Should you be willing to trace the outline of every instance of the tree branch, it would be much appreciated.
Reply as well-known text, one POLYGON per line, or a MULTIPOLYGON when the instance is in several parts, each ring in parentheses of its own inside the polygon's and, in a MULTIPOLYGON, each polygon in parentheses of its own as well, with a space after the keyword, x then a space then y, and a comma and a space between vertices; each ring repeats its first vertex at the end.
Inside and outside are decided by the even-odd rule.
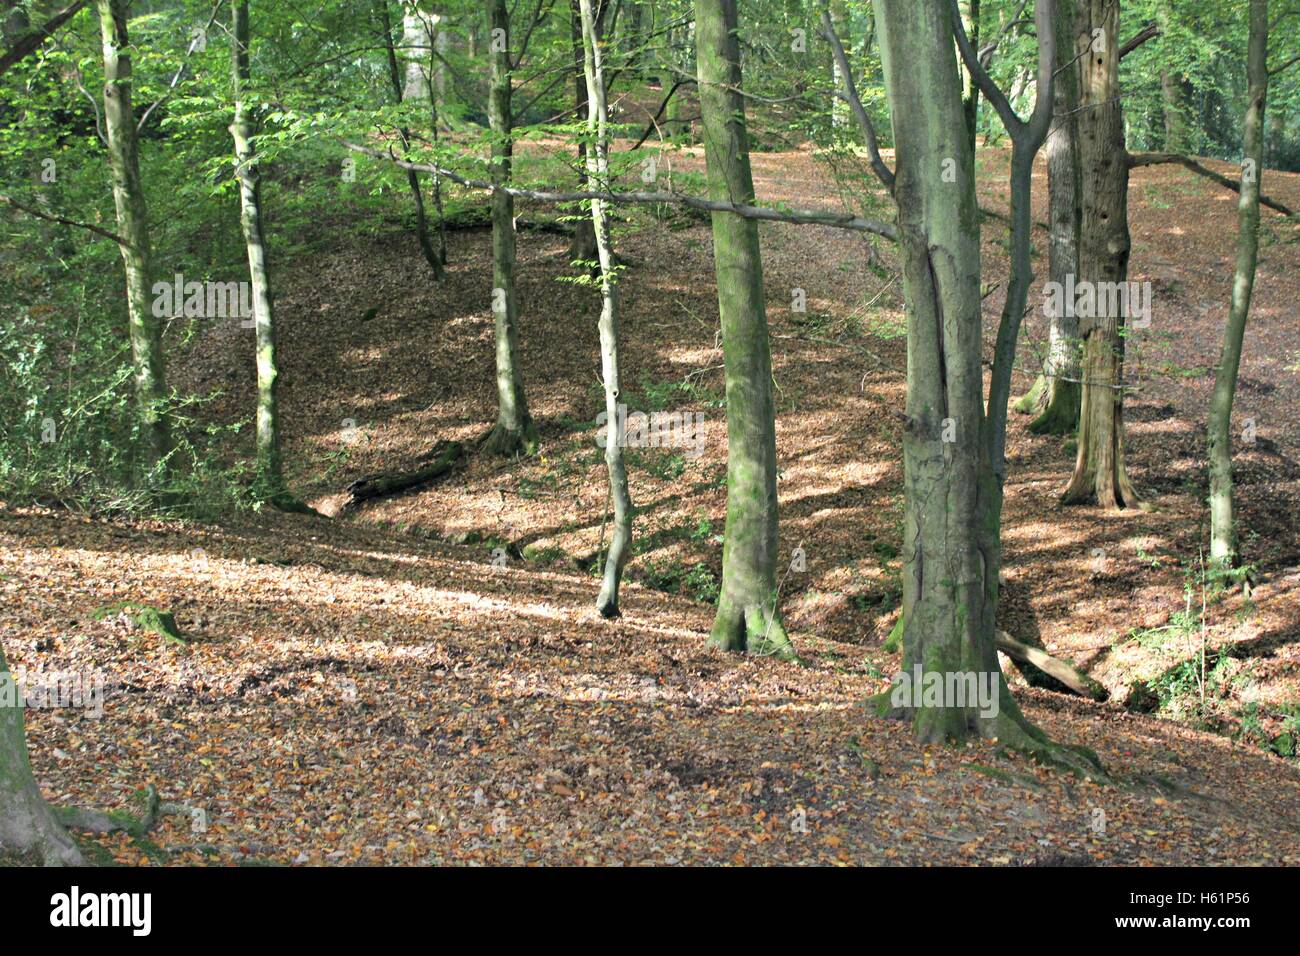
POLYGON ((872 168, 876 176, 892 195, 894 191, 895 176, 882 159, 874 126, 858 95, 848 60, 840 40, 835 32, 829 12, 823 11, 821 18, 821 35, 830 43, 839 72, 843 80, 843 87, 835 93, 848 102, 866 138, 872 168))
MULTIPOLYGON (((993 105, 1009 135, 1015 140, 1020 134, 1025 125, 1015 112, 1003 91, 992 80, 971 44, 962 21, 957 0, 950 0, 951 14, 953 30, 961 56, 972 78, 989 103, 993 105)), ((1040 103, 1043 98, 1040 93, 1037 99, 1040 103)))
POLYGON ((48 214, 25 205, 4 194, 0 194, 0 201, 31 216, 55 223, 84 229, 111 240, 124 247, 129 249, 133 246, 129 241, 118 235, 99 226, 74 220, 53 214, 48 214))
POLYGON ((1144 26, 1141 30, 1122 45, 1118 55, 1121 60, 1136 49, 1148 41, 1163 34, 1159 24, 1153 21, 1144 26))
POLYGON ((10 48, 0 54, 0 76, 5 72, 37 49, 58 30, 82 9, 86 6, 89 0, 77 0, 38 27, 18 36, 10 48))
MULTIPOLYGON (((1210 169, 1188 156, 1170 153, 1129 153, 1127 160, 1130 168, 1162 164, 1178 164, 1233 191, 1240 193, 1240 184, 1210 169)), ((1261 204, 1289 217, 1296 215, 1293 210, 1281 203, 1261 194, 1259 200, 1261 204)))
POLYGON ((749 219, 800 224, 813 224, 876 234, 894 241, 898 241, 898 231, 895 226, 843 213, 820 212, 813 210, 779 210, 771 208, 716 201, 664 191, 644 192, 583 191, 561 192, 528 189, 495 184, 489 181, 467 178, 451 170, 431 164, 410 163, 359 145, 345 142, 345 147, 353 151, 392 163, 401 168, 440 175, 468 188, 492 191, 498 190, 519 198, 549 203, 565 203, 596 199, 611 203, 638 204, 674 204, 711 212, 730 212, 749 219))
POLYGON ((672 98, 680 87, 695 83, 695 80, 686 78, 675 81, 651 118, 645 130, 637 142, 628 151, 633 151, 643 145, 653 131, 658 128, 658 121, 672 98))

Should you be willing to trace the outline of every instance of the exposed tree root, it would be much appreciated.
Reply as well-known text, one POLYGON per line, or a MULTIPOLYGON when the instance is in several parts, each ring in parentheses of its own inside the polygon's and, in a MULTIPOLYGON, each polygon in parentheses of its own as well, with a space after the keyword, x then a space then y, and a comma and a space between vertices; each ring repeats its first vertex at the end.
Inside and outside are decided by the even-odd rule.
POLYGON ((1004 681, 1000 681, 1000 699, 1003 703, 994 716, 984 717, 968 708, 895 706, 892 701, 893 687, 866 699, 862 705, 865 710, 882 718, 912 722, 913 736, 921 743, 936 744, 959 742, 977 734, 983 738, 996 741, 1008 750, 1019 752, 1044 765, 1066 770, 1075 775, 1101 783, 1112 783, 1095 752, 1080 745, 1059 744, 1049 739, 1045 733, 1026 719, 1014 701, 1004 681))
POLYGON ((538 445, 538 436, 535 426, 528 420, 521 429, 507 429, 499 424, 493 427, 479 445, 481 452, 492 456, 509 458, 521 455, 527 456, 535 453, 538 445))
POLYGON ((1039 375, 1030 390, 1022 397, 1013 403, 1012 409, 1019 414, 1032 414, 1044 406, 1046 400, 1047 382, 1045 376, 1039 375))
POLYGON ((800 660, 777 612, 758 605, 741 606, 724 600, 719 602, 719 609, 707 644, 728 651, 746 651, 757 656, 770 656, 789 661, 800 660))
POLYGON ((53 807, 56 817, 64 826, 96 834, 109 834, 117 832, 125 832, 136 837, 142 836, 153 829, 160 817, 167 815, 195 816, 196 810, 188 805, 162 801, 155 786, 149 785, 134 796, 141 807, 138 815, 124 811, 106 812, 76 807, 53 807))

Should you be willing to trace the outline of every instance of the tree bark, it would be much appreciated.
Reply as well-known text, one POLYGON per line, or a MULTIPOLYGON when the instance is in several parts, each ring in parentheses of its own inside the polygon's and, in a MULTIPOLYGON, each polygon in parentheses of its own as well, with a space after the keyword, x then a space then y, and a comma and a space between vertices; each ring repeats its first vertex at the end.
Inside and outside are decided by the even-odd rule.
POLYGON ((254 124, 247 112, 244 93, 250 78, 249 42, 250 36, 248 0, 237 0, 232 7, 232 86, 234 98, 234 119, 230 129, 233 137, 237 173, 240 189, 240 217, 246 248, 251 286, 256 347, 257 393, 256 430, 258 475, 269 500, 275 503, 287 498, 283 477, 278 406, 278 369, 276 353, 276 329, 261 207, 260 174, 253 144, 254 124))
POLYGON ((1186 78, 1167 70, 1162 70, 1160 74, 1164 131, 1165 149, 1170 152, 1184 153, 1189 151, 1190 147, 1188 124, 1186 114, 1188 100, 1190 96, 1190 86, 1186 78))
MULTIPOLYGON (((951 11, 947 2, 917 4, 914 0, 881 0, 874 6, 896 146, 895 195, 898 204, 908 336, 906 419, 903 441, 905 485, 904 572, 904 673, 919 665, 928 672, 998 672, 992 620, 997 583, 995 565, 991 584, 981 550, 981 522, 988 518, 988 503, 982 499, 996 489, 981 437, 983 418, 979 226, 973 168, 953 42, 951 11)), ((895 715, 911 718, 915 735, 923 741, 964 740, 977 726, 978 716, 973 708, 920 705, 895 715)))
POLYGON ((83 861, 79 851, 42 796, 31 771, 24 731, 24 710, 17 698, 17 690, 0 647, 0 695, 7 703, 0 703, 0 848, 22 854, 37 853, 46 865, 80 865, 83 861), (7 700, 14 700, 14 706, 9 706, 7 700))
POLYGON ((1231 443, 1231 418, 1246 325, 1253 291, 1258 253, 1260 179, 1263 172, 1263 132, 1269 76, 1267 67, 1268 25, 1268 0, 1251 0, 1249 9, 1248 90, 1247 105, 1243 123, 1243 154, 1236 261, 1231 299, 1220 362, 1217 371, 1208 420, 1209 502, 1211 525, 1211 558, 1228 566, 1237 562, 1238 543, 1234 518, 1231 443))
POLYGON ((1029 121, 1022 120, 983 68, 962 26, 956 0, 925 5, 903 0, 879 0, 877 17, 898 162, 895 172, 908 328, 907 407, 904 434, 905 508, 904 551, 904 673, 927 672, 948 678, 969 675, 997 686, 997 706, 990 711, 966 699, 918 699, 897 705, 889 691, 879 701, 881 711, 911 721, 915 735, 923 741, 960 740, 979 734, 1090 776, 1101 772, 1097 758, 1085 749, 1054 744, 1021 714, 1001 674, 996 648, 1006 425, 1016 346, 1032 276, 1031 246, 1033 161, 1050 128, 1055 60, 1051 0, 1036 0, 1035 23, 1040 42, 1035 106, 1029 121), (979 222, 974 180, 974 155, 966 135, 960 79, 952 53, 954 34, 964 62, 1012 138, 1011 211, 1011 275, 997 335, 987 404, 983 397, 979 222))
MULTIPOLYGON (((971 73, 968 69, 965 74, 965 93, 963 101, 963 109, 970 151, 975 152, 977 140, 980 89, 971 73)), ((981 5, 980 0, 968 0, 966 19, 968 36, 972 45, 977 52, 980 47, 981 5)))
MULTIPOLYGON (((602 304, 599 326, 602 372, 607 418, 607 432, 605 454, 613 506, 613 529, 596 606, 603 617, 611 618, 619 615, 619 585, 631 546, 633 510, 624 458, 624 444, 618 407, 621 397, 621 376, 619 346, 619 292, 610 226, 605 202, 598 199, 591 202, 591 215, 599 260, 602 304)), ((579 0, 584 55, 583 60, 588 107, 587 124, 589 134, 586 161, 588 179, 593 190, 603 188, 608 178, 608 116, 602 46, 595 0, 579 0)))
MULTIPOLYGON (((789 656, 794 653, 777 608, 776 564, 778 544, 775 421, 770 351, 757 223, 731 213, 713 212, 712 228, 724 357, 728 445, 728 488, 721 593, 709 643, 722 649, 789 656)), ((696 0, 697 69, 710 198, 746 204, 754 202, 741 80, 736 0, 696 0)))
MULTIPOLYGON (((1080 173, 1078 144, 1079 62, 1078 0, 1055 0, 1056 74, 1054 89, 1054 121, 1046 143, 1049 189, 1049 280, 1065 288, 1068 276, 1077 275, 1081 217, 1080 173)), ((1072 309, 1049 312, 1049 342, 1043 372, 1029 393, 1017 405, 1018 411, 1038 414, 1028 427, 1032 433, 1064 435, 1074 431, 1078 425, 1080 400, 1080 348, 1078 322, 1072 309)))
POLYGON ((167 396, 160 322, 153 314, 150 279, 151 251, 147 209, 139 168, 136 122, 132 106, 132 69, 127 28, 129 0, 96 0, 102 35, 105 78, 103 97, 109 160, 118 231, 125 243, 119 245, 125 268, 129 336, 131 344, 136 397, 139 408, 143 446, 148 468, 152 471, 164 462, 171 448, 165 405, 167 396))
MULTIPOLYGON (((504 456, 534 452, 537 442, 537 433, 528 409, 518 357, 518 305, 515 284, 516 240, 513 197, 505 190, 497 189, 492 192, 493 301, 498 401, 498 419, 483 445, 485 452, 504 456)), ((489 25, 488 49, 491 62, 489 100, 489 122, 492 133, 492 182, 497 185, 507 184, 511 177, 513 149, 512 132, 512 88, 508 5, 506 0, 486 0, 489 25)))
MULTIPOLYGON (((1113 0, 1081 0, 1079 43, 1086 52, 1082 59, 1079 118, 1079 142, 1082 207, 1077 281, 1098 284, 1126 282, 1131 242, 1127 217, 1128 167, 1119 83, 1118 3, 1113 0)), ((1099 314, 1094 317, 1079 317, 1079 334, 1082 340, 1082 385, 1077 459, 1074 473, 1062 499, 1066 504, 1094 502, 1104 508, 1115 509, 1139 505, 1139 499, 1126 473, 1123 416, 1124 315, 1099 314)))
MULTIPOLYGON (((584 61, 584 31, 580 0, 571 0, 571 38, 575 67, 574 73, 575 85, 575 116, 581 119, 588 115, 588 87, 585 76, 584 61)), ((568 252, 569 261, 586 265, 598 260, 597 240, 595 232, 594 217, 584 217, 575 224, 575 229, 568 252)), ((580 140, 577 146, 577 158, 580 165, 587 170, 587 142, 580 140)), ((602 183, 600 187, 592 188, 604 188, 606 184, 602 183)))
MULTIPOLYGON (((423 255, 433 274, 436 282, 444 279, 443 257, 434 249, 430 235, 422 189, 417 172, 407 168, 408 185, 415 207, 417 240, 423 255)), ((404 100, 404 91, 406 87, 396 54, 393 41, 391 21, 387 0, 377 0, 387 57, 390 80, 396 103, 400 105, 404 100)), ((400 126, 399 131, 404 156, 410 147, 410 132, 408 127, 400 126)), ((418 74, 418 64, 411 63, 415 67, 418 74)))

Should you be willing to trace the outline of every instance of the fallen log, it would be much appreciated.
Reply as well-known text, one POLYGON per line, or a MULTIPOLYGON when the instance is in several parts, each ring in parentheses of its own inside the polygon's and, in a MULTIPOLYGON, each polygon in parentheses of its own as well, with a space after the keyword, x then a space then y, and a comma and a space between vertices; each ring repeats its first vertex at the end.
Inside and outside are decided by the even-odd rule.
POLYGON ((995 647, 1017 662, 1032 666, 1079 695, 1098 701, 1106 699, 1107 693, 1101 685, 1084 674, 1068 662, 1052 656, 1043 649, 1022 643, 1003 631, 996 631, 995 647))
POLYGON ((340 514, 357 507, 364 501, 395 494, 427 484, 451 471, 463 455, 463 446, 457 441, 440 441, 432 450, 418 460, 415 468, 407 471, 378 473, 360 478, 350 484, 346 489, 347 497, 338 510, 340 514))

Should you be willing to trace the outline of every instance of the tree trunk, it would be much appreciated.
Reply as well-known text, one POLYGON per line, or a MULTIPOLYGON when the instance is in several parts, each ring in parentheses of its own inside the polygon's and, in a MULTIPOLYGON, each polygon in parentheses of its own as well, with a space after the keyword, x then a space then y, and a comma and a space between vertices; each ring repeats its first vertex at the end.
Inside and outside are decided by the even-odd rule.
MULTIPOLYGON (((1125 283, 1131 244, 1127 218, 1128 167, 1119 83, 1118 4, 1112 0, 1082 0, 1079 43, 1087 46, 1082 60, 1079 119, 1079 143, 1082 207, 1079 250, 1078 281, 1096 289, 1104 283, 1125 283)), ((1083 342, 1080 420, 1075 471, 1062 499, 1066 504, 1094 501, 1103 508, 1132 507, 1139 503, 1125 468, 1123 413, 1124 315, 1097 308, 1094 316, 1079 316, 1079 334, 1083 342)))
MULTIPOLYGON (((980 529, 989 512, 983 497, 996 490, 980 437, 983 418, 979 228, 973 173, 958 71, 953 52, 951 13, 947 2, 917 4, 914 0, 880 0, 876 6, 877 29, 890 104, 897 159, 896 182, 908 332, 906 423, 903 440, 905 483, 904 576, 904 673, 919 665, 926 671, 991 673, 998 671, 992 618, 997 585, 996 566, 987 569, 980 548, 980 529)), ((902 708, 922 741, 962 740, 975 728, 978 717, 974 708, 918 705, 902 708)))
POLYGON ((30 767, 24 729, 24 710, 17 698, 17 690, 0 647, 0 849, 21 854, 37 853, 46 865, 80 865, 83 861, 75 844, 55 817, 41 794, 30 767))
MULTIPOLYGON (((965 92, 963 103, 963 109, 969 147, 973 155, 977 144, 978 115, 979 111, 979 89, 968 69, 964 76, 965 92)), ((966 19, 968 36, 973 47, 978 51, 980 47, 980 37, 981 5, 980 0, 968 0, 968 7, 966 19)))
POLYGON ((239 0, 232 6, 232 87, 234 98, 234 119, 230 129, 233 137, 237 172, 240 188, 240 217, 249 266, 256 346, 257 390, 256 432, 258 476, 268 500, 276 502, 286 498, 282 467, 277 390, 276 330, 261 210, 260 176, 253 144, 254 125, 247 113, 244 92, 250 78, 249 51, 250 30, 248 0, 239 0))
MULTIPOLYGON (((580 0, 571 0, 570 21, 575 70, 575 118, 582 119, 588 115, 588 89, 584 69, 584 35, 580 0)), ((570 263, 577 263, 586 268, 598 260, 597 242, 593 217, 584 217, 575 223, 575 229, 568 252, 570 263)), ((588 168, 586 143, 580 140, 577 146, 577 159, 584 170, 588 168)))
POLYGON ((1245 330, 1255 280, 1258 246, 1260 180, 1263 172, 1263 131, 1269 75, 1267 67, 1268 25, 1268 0, 1251 0, 1249 9, 1248 98, 1243 124, 1243 154, 1235 273, 1223 347, 1211 401, 1208 426, 1209 500, 1211 523, 1211 558, 1228 566, 1236 562, 1238 545, 1233 513, 1231 438, 1231 418, 1245 330))
POLYGON ((138 403, 146 463, 151 471, 162 463, 170 451, 170 437, 164 406, 167 396, 159 320, 153 315, 150 279, 151 251, 146 203, 139 168, 136 126, 132 105, 132 69, 127 28, 129 0, 96 0, 102 35, 105 76, 104 93, 104 113, 118 233, 128 244, 119 245, 125 268, 129 332, 132 351, 135 390, 138 403))
MULTIPOLYGON (((842 40, 851 68, 853 52, 853 42, 851 16, 844 0, 831 0, 829 10, 834 31, 842 40)), ((850 106, 844 98, 837 95, 831 97, 831 116, 833 128, 842 134, 846 134, 850 125, 850 106)), ((830 68, 832 89, 837 90, 843 89, 845 85, 838 60, 832 55, 830 62, 830 68)))
MULTIPOLYGON (((895 195, 898 205, 908 332, 906 424, 904 430, 905 511, 904 548, 904 674, 939 676, 943 689, 973 682, 996 693, 991 707, 950 691, 896 699, 903 677, 879 699, 880 711, 911 721, 916 737, 927 742, 985 736, 1088 775, 1100 772, 1096 757, 1082 749, 1056 745, 1023 717, 1007 687, 998 663, 996 622, 1001 551, 1000 536, 1007 411, 1018 336, 1031 281, 1032 175, 1034 158, 1049 131, 1053 59, 1051 39, 1041 41, 1038 87, 1041 96, 1028 123, 1021 120, 983 73, 967 35, 957 36, 967 68, 978 73, 1013 140, 1011 187, 1011 275, 996 342, 986 413, 983 393, 979 223, 974 178, 974 155, 966 134, 960 78, 953 55, 954 3, 879 0, 876 12, 897 156, 895 195)), ((1037 0, 1034 17, 1039 37, 1053 37, 1050 0, 1037 0)))
MULTIPOLYGON (((594 198, 591 209, 600 267, 602 305, 599 323, 603 380, 607 419, 606 457, 614 515, 611 540, 605 563, 602 586, 597 602, 598 611, 606 618, 618 616, 619 585, 631 544, 633 511, 624 459, 623 435, 618 407, 621 397, 621 379, 618 332, 619 318, 619 293, 606 202, 594 198)), ((586 155, 589 188, 594 191, 605 188, 608 178, 608 147, 607 108, 601 42, 594 0, 579 0, 583 39, 585 84, 587 89, 589 145, 586 155)))
MULTIPOLYGON (((494 190, 491 199, 492 220, 493 280, 492 306, 494 317, 498 416, 496 425, 482 446, 486 452, 505 456, 534 452, 537 441, 537 433, 528 410, 518 358, 517 299, 515 286, 516 240, 513 197, 505 190, 494 190)), ((489 101, 489 122, 492 133, 492 181, 499 185, 507 184, 511 177, 513 148, 511 95, 512 91, 508 3, 504 0, 486 0, 489 23, 488 49, 491 62, 489 101)))
MULTIPOLYGON (((1079 45, 1078 0, 1055 0, 1055 23, 1057 72, 1054 87, 1054 122, 1046 144, 1049 187, 1049 281, 1066 288, 1069 276, 1077 276, 1081 214, 1080 174, 1078 145, 1079 45)), ((1078 323, 1073 309, 1050 310, 1048 351, 1042 375, 1017 406, 1018 411, 1038 414, 1028 427, 1032 433, 1064 435, 1074 431, 1078 425, 1080 400, 1080 365, 1078 323)))
MULTIPOLYGON (((775 570, 778 545, 775 424, 770 351, 757 223, 728 212, 713 212, 712 228, 724 357, 728 448, 728 488, 721 591, 710 643, 725 649, 788 656, 794 653, 778 612, 775 570)), ((741 79, 736 0, 696 0, 696 24, 698 79, 710 199, 752 205, 755 196, 750 166, 741 79)))
MULTIPOLYGON (((406 173, 416 212, 416 227, 418 244, 437 282, 444 278, 443 259, 433 247, 430 235, 422 190, 418 175, 414 170, 407 169, 406 173)), ((387 57, 390 80, 396 103, 401 104, 404 98, 404 84, 393 41, 391 21, 387 0, 377 0, 387 57)), ((402 125, 399 129, 404 159, 410 148, 410 129, 402 125)), ((419 65, 411 64, 418 70, 419 65)))
POLYGON ((1186 78, 1167 70, 1162 70, 1160 74, 1163 113, 1165 150, 1169 152, 1186 153, 1190 151, 1191 144, 1188 132, 1187 112, 1191 89, 1186 78))

